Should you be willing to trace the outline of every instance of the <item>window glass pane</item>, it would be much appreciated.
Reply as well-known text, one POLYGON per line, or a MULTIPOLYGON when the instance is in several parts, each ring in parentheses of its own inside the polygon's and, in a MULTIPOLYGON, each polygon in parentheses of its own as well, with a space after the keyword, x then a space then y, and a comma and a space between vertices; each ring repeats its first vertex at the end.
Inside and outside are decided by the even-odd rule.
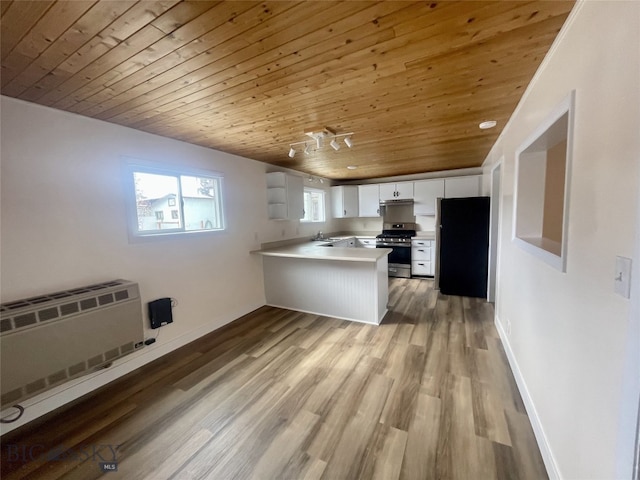
POLYGON ((137 227, 139 232, 182 229, 182 223, 180 217, 174 219, 171 213, 171 204, 175 205, 176 200, 179 196, 178 178, 173 176, 139 172, 133 172, 135 189, 137 222, 137 227))
POLYGON ((202 230, 218 230, 223 228, 222 218, 220 206, 220 192, 218 179, 209 177, 197 176, 180 176, 181 181, 185 226, 185 230, 189 231, 202 230))
POLYGON ((212 174, 193 172, 184 176, 180 170, 159 168, 152 166, 137 166, 132 164, 128 167, 131 175, 131 201, 128 207, 130 234, 135 237, 153 237, 158 235, 187 233, 224 230, 224 218, 221 194, 223 177, 212 174))
POLYGON ((304 210, 305 214, 302 221, 311 222, 325 222, 324 201, 324 192, 313 190, 304 190, 304 210))

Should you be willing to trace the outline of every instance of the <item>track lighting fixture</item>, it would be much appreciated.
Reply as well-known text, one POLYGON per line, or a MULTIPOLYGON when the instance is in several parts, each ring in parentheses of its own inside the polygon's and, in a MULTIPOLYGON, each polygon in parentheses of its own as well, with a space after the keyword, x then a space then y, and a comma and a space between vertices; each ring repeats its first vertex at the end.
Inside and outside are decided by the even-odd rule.
MULTIPOLYGON (((327 140, 332 148, 336 151, 340 150, 340 145, 337 140, 341 137, 344 137, 344 142, 347 147, 352 148, 353 144, 351 137, 354 132, 339 134, 334 130, 328 127, 326 127, 319 131, 310 131, 306 132, 306 135, 316 142, 316 146, 315 150, 319 150, 323 148, 325 139, 331 139, 331 141, 327 140)), ((304 144, 303 152, 307 155, 309 155, 313 152, 310 145, 305 141, 291 143, 290 146, 289 157, 294 158, 296 151, 293 147, 296 145, 300 145, 304 144)))
POLYGON ((308 178, 308 182, 313 183, 320 182, 318 183, 323 184, 325 179, 318 177, 309 176, 308 178))

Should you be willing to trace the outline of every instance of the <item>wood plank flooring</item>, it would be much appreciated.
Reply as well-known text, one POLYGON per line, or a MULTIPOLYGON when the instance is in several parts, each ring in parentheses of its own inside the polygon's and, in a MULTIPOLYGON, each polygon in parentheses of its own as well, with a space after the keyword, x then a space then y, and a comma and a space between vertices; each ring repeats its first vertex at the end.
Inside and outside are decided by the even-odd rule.
POLYGON ((539 479, 548 477, 494 324, 492 306, 482 300, 440 295, 429 280, 390 279, 390 312, 378 327, 265 306, 72 404, 2 438, 2 479, 152 479, 382 479, 539 479), (99 463, 117 461, 117 472, 102 472, 99 463))

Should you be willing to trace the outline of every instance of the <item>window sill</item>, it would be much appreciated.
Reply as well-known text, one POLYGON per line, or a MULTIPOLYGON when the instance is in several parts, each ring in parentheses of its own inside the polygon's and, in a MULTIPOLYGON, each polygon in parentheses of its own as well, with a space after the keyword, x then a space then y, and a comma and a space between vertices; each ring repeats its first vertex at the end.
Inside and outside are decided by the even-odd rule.
POLYGON ((186 231, 160 233, 156 234, 136 235, 129 235, 129 244, 148 243, 162 241, 184 239, 184 240, 222 234, 227 230, 223 229, 218 229, 216 230, 208 230, 186 231))
POLYGON ((515 237, 513 240, 519 247, 546 263, 555 269, 562 272, 566 272, 566 260, 562 255, 562 243, 541 237, 515 237))

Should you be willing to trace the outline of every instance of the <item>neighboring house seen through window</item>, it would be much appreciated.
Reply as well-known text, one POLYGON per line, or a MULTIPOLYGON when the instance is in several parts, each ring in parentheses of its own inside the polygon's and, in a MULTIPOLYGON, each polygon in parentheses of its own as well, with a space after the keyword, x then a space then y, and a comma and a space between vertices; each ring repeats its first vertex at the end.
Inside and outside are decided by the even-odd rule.
POLYGON ((221 195, 222 177, 210 172, 196 173, 167 170, 142 166, 128 165, 132 191, 131 201, 135 205, 130 205, 131 229, 134 236, 150 236, 166 234, 224 230, 224 222, 221 195))

